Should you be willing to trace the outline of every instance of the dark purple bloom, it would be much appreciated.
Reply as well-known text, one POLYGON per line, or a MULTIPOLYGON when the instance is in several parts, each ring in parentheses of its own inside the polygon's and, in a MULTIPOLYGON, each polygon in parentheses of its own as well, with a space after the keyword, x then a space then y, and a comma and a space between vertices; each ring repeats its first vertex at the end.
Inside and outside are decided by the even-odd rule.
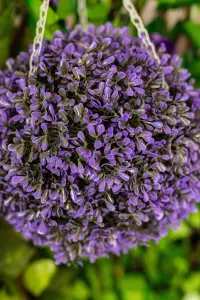
POLYGON ((174 228, 195 209, 200 199, 200 131, 199 115, 200 91, 194 89, 193 81, 188 81, 189 75, 187 71, 180 68, 180 57, 162 54, 161 64, 150 56, 139 38, 131 37, 127 28, 117 29, 110 24, 98 27, 90 26, 85 33, 79 25, 74 30, 65 34, 56 31, 53 40, 44 42, 36 76, 27 77, 31 51, 19 55, 16 60, 9 60, 7 70, 0 72, 0 211, 11 224, 28 239, 32 239, 36 245, 48 245, 55 253, 56 263, 62 263, 89 258, 91 262, 98 258, 112 253, 119 255, 140 244, 145 244, 151 239, 157 241, 167 233, 168 228, 174 228), (163 75, 169 87, 169 91, 163 90, 163 75))
POLYGON ((168 37, 160 35, 159 33, 155 33, 151 35, 151 39, 155 46, 158 51, 161 47, 162 48, 164 52, 171 54, 171 55, 176 53, 176 49, 175 45, 168 37))

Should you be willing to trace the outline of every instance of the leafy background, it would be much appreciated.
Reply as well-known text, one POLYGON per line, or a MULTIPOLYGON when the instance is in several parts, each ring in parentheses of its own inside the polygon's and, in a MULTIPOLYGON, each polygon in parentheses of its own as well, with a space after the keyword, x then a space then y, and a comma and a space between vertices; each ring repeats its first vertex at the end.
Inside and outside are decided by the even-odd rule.
MULTIPOLYGON (((100 259, 92 265, 85 261, 83 267, 72 266, 56 266, 51 252, 46 248, 36 248, 31 243, 26 241, 7 224, 0 219, 0 300, 26 300, 30 299, 51 300, 158 300, 200 300, 200 212, 192 215, 190 219, 184 222, 177 232, 171 232, 156 245, 152 243, 149 248, 139 247, 134 249, 119 258, 113 256, 109 259, 100 259)), ((183 66, 189 69, 192 75, 196 80, 196 85, 200 87, 200 7, 199 0, 135 0, 136 5, 150 33, 157 32, 168 37, 175 45, 177 50, 183 59, 183 66)), ((38 19, 40 0, 0 0, 0 67, 4 69, 6 58, 15 57, 19 51, 26 50, 34 37, 36 21, 38 19)), ((135 30, 131 24, 129 18, 123 8, 120 0, 87 0, 89 21, 98 25, 111 20, 116 26, 129 25, 132 34, 136 34, 135 30)), ((58 7, 49 9, 45 38, 51 38, 54 31, 58 29, 64 31, 66 26, 73 26, 78 21, 76 0, 60 0, 58 7)))

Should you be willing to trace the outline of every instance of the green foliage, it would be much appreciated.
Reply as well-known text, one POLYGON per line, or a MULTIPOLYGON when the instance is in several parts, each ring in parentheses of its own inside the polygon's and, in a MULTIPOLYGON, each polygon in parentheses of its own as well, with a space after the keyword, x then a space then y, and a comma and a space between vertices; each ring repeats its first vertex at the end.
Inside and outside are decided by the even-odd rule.
POLYGON ((198 272, 193 272, 190 276, 189 275, 184 283, 183 282, 183 287, 182 287, 185 292, 196 292, 200 291, 200 271, 196 271, 198 272))
POLYGON ((7 276, 16 278, 16 277, 20 275, 29 262, 30 260, 33 256, 35 252, 35 249, 27 244, 18 234, 11 230, 10 226, 1 221, 0 224, 0 242, 1 240, 0 247, 0 274, 2 274, 2 276, 7 276))
MULTIPOLYGON (((41 2, 40 0, 33 0, 35 1, 30 0, 26 0, 26 2, 30 11, 31 16, 37 21, 39 17, 39 9, 41 2)), ((55 23, 59 20, 59 18, 58 14, 54 12, 54 10, 50 7, 48 11, 47 20, 46 24, 49 25, 51 25, 55 23)))
POLYGON ((11 42, 10 35, 12 34, 13 24, 12 18, 10 19, 11 14, 12 16, 13 6, 11 2, 5 9, 2 13, 0 19, 0 54, 1 52, 0 59, 0 66, 2 66, 7 58, 9 53, 9 49, 11 42))
POLYGON ((100 23, 105 22, 109 12, 110 4, 110 0, 107 0, 103 2, 94 3, 96 4, 90 5, 88 7, 88 17, 91 22, 97 22, 99 21, 100 23))
POLYGON ((177 8, 187 6, 192 6, 190 5, 197 3, 198 5, 199 1, 200 0, 157 0, 158 4, 159 2, 159 7, 157 8, 162 9, 177 8))
POLYGON ((200 48, 200 41, 199 36, 200 28, 200 24, 194 23, 189 21, 185 23, 184 26, 186 32, 189 36, 195 45, 196 47, 200 48))
POLYGON ((200 210, 199 212, 191 215, 190 218, 190 224, 194 227, 198 229, 200 229, 200 210))
POLYGON ((57 8, 57 13, 60 18, 61 19, 65 19, 68 15, 73 14, 77 13, 76 12, 76 0, 67 1, 63 0, 60 0, 57 8))
MULTIPOLYGON (((102 259, 93 264, 84 261, 84 267, 70 266, 56 266, 53 260, 50 251, 45 248, 36 248, 26 241, 8 225, 0 220, 0 300, 27 300, 31 299, 48 300, 162 300, 200 300, 200 212, 190 216, 189 220, 185 221, 177 231, 170 231, 168 236, 162 239, 158 244, 150 243, 150 247, 139 247, 132 250, 126 255, 102 259)), ((175 45, 180 47, 180 37, 184 37, 186 41, 186 47, 180 48, 183 61, 183 67, 188 68, 200 88, 200 26, 194 17, 194 11, 198 14, 200 10, 199 5, 199 0, 157 0, 158 5, 156 14, 147 25, 149 33, 157 32, 168 37, 174 41, 175 45), (184 20, 178 20, 174 27, 169 29, 166 16, 172 8, 184 8, 186 15, 184 20)), ((0 0, 0 66, 4 65, 7 58, 20 51, 26 50, 34 37, 36 24, 39 14, 39 5, 42 0, 0 0)), ((95 24, 101 24, 107 21, 113 21, 116 26, 130 25, 131 34, 137 33, 122 9, 120 0, 87 0, 89 21, 95 24)), ((77 21, 77 0, 60 0, 57 9, 50 8, 48 15, 45 38, 51 38, 54 32, 59 29, 65 31, 66 24, 74 26, 77 21)), ((143 10, 144 16, 146 0, 139 0, 135 2, 139 10, 143 10)))
POLYGON ((24 277, 24 284, 25 286, 33 295, 38 296, 47 288, 52 278, 56 271, 56 267, 53 261, 49 259, 40 259, 30 264, 25 272, 24 277))
POLYGON ((118 280, 118 284, 119 290, 123 300, 136 299, 141 300, 145 300, 148 294, 149 287, 143 275, 141 274, 135 273, 131 273, 133 274, 128 274, 122 277, 118 280))

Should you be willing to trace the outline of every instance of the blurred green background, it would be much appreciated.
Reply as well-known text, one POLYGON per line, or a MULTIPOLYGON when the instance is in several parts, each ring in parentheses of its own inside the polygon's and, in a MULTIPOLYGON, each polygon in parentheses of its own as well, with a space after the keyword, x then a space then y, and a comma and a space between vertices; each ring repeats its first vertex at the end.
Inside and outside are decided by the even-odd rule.
MULTIPOLYGON (((185 221, 177 232, 171 232, 156 245, 152 243, 149 248, 141 247, 132 250, 126 255, 98 260, 94 265, 84 261, 83 267, 72 266, 55 266, 51 252, 46 248, 36 248, 31 243, 26 241, 7 224, 0 219, 0 300, 27 300, 31 299, 50 300, 160 300, 200 300, 200 212, 191 216, 189 220, 185 221)), ((136 0, 135 4, 150 34, 157 32, 169 38, 174 44, 178 53, 183 57, 183 66, 189 69, 192 75, 196 80, 196 86, 200 88, 200 0, 136 0)), ((34 36, 36 23, 39 13, 40 0, 0 0, 0 67, 5 68, 5 62, 8 57, 14 57, 21 51, 26 51, 34 36)), ((122 6, 122 2, 118 0, 87 0, 89 21, 98 25, 110 20, 117 26, 129 25, 132 35, 136 34, 135 28, 131 24, 128 16, 122 6)), ((54 31, 58 29, 65 31, 66 26, 73 27, 78 21, 76 0, 60 0, 58 7, 53 7, 49 10, 45 34, 45 38, 51 38, 54 31)))

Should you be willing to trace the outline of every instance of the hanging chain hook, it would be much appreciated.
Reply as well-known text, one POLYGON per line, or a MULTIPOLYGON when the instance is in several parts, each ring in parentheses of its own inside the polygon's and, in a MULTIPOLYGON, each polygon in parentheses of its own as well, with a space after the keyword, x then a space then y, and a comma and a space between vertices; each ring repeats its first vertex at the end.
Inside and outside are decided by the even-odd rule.
MULTIPOLYGON (((151 54, 153 58, 155 58, 160 64, 160 59, 156 51, 154 44, 151 42, 150 37, 147 30, 146 29, 134 5, 131 0, 123 0, 123 4, 125 8, 129 13, 132 24, 136 27, 138 34, 138 35, 142 40, 142 42, 145 47, 151 54)), ((169 89, 164 77, 163 75, 163 88, 167 90, 169 89)))
POLYGON ((41 51, 44 34, 47 16, 48 12, 49 4, 50 0, 43 0, 43 2, 40 7, 40 16, 36 26, 36 35, 34 39, 33 46, 33 50, 30 58, 29 71, 29 77, 35 74, 37 70, 37 65, 36 67, 33 63, 34 58, 39 57, 41 51))

